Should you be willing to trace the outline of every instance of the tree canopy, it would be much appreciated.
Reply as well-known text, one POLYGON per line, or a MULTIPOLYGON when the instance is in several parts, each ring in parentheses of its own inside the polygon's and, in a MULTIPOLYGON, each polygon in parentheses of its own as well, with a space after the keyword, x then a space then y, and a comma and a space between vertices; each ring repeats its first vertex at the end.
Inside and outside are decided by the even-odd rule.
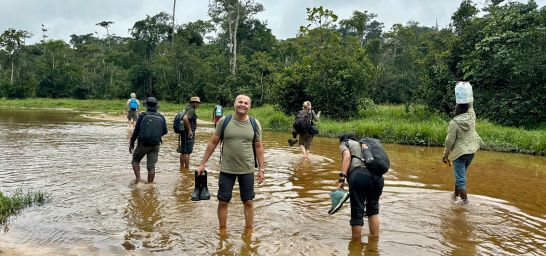
POLYGON ((454 85, 459 80, 470 81, 474 88, 478 114, 495 122, 507 125, 531 127, 543 125, 546 115, 546 7, 539 8, 534 0, 525 3, 505 1, 490 1, 481 11, 472 0, 462 0, 460 6, 452 15, 452 23, 445 28, 423 26, 415 21, 394 25, 386 30, 378 15, 365 10, 355 10, 350 17, 342 17, 321 6, 306 8, 307 23, 300 25, 297 37, 279 40, 273 35, 267 23, 254 17, 266 9, 256 0, 218 0, 209 2, 210 20, 198 20, 184 24, 173 24, 173 17, 166 12, 144 17, 129 28, 131 37, 121 37, 109 33, 109 28, 118 24, 114 21, 100 21, 95 24, 106 29, 106 38, 93 33, 70 36, 70 42, 47 39, 46 30, 43 26, 43 41, 29 45, 24 41, 31 36, 28 32, 11 28, 0 34, 0 97, 11 98, 40 97, 108 98, 126 98, 133 91, 141 98, 153 95, 163 100, 186 102, 191 96, 198 95, 205 101, 229 103, 236 94, 245 93, 252 97, 254 104, 273 104, 289 115, 300 109, 303 101, 309 100, 327 116, 338 119, 361 118, 358 111, 379 103, 405 104, 408 109, 414 104, 425 104, 430 110, 451 114, 454 108, 454 85))

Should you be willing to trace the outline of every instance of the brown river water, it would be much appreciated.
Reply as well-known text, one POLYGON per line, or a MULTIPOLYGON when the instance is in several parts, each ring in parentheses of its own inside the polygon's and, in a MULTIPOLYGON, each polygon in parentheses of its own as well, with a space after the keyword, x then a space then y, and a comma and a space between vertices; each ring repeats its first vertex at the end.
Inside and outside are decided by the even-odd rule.
MULTIPOLYGON (((127 150, 131 132, 125 123, 83 119, 79 113, 45 110, 16 110, 0 109, 0 191, 9 195, 19 187, 49 192, 52 200, 45 205, 26 208, 0 229, 0 255, 363 255, 546 255, 546 157, 482 151, 477 153, 468 173, 469 204, 464 206, 453 202, 450 197, 454 181, 451 168, 441 162, 442 148, 434 148, 394 145, 385 145, 391 159, 392 169, 385 176, 385 188, 380 201, 381 233, 379 239, 369 239, 365 221, 362 243, 350 242, 350 209, 348 201, 334 216, 326 214, 330 206, 328 191, 334 190, 340 167, 340 158, 337 139, 315 137, 310 161, 302 160, 298 148, 286 145, 290 134, 265 132, 263 137, 267 169, 265 183, 256 187, 254 230, 244 230, 243 206, 238 197, 237 184, 229 207, 227 232, 219 234, 216 211, 218 149, 207 163, 212 200, 192 202, 193 176, 187 171, 180 171, 176 150, 177 139, 170 129, 162 145, 154 184, 132 184, 134 177, 130 166, 131 156, 127 150)), ((211 125, 200 125, 191 164, 195 166, 202 156, 213 129, 211 125)))

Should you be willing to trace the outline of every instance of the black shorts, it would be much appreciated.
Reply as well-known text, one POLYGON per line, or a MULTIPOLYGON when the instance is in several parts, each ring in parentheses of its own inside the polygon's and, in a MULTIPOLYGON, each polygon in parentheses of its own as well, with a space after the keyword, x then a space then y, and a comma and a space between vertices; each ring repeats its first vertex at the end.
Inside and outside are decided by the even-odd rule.
POLYGON ((217 199, 220 201, 227 202, 229 203, 232 197, 232 193, 236 177, 239 183, 239 188, 241 201, 253 200, 255 198, 254 187, 254 173, 244 174, 232 174, 220 172, 218 184, 219 190, 218 189, 217 199))
POLYGON ((180 146, 177 150, 177 152, 184 154, 191 154, 193 151, 194 142, 195 134, 194 135, 192 138, 188 138, 187 133, 187 131, 184 131, 184 132, 180 134, 180 146))
POLYGON ((155 170, 155 166, 158 160, 158 156, 160 148, 160 145, 155 145, 147 146, 139 142, 133 152, 132 163, 140 163, 144 156, 147 156, 147 169, 150 171, 155 170))
POLYGON ((379 213, 379 198, 383 192, 384 182, 383 176, 370 173, 366 168, 362 167, 353 168, 349 173, 348 180, 350 197, 351 215, 350 225, 353 226, 358 225, 363 226, 363 220, 364 215, 368 217, 379 213))

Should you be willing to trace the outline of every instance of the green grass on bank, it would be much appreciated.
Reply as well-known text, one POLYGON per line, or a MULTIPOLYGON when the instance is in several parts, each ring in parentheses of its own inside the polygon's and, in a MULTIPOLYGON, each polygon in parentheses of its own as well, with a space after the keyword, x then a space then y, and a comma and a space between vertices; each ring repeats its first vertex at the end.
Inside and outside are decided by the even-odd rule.
MULTIPOLYGON (((382 105, 374 109, 360 111, 360 118, 342 122, 338 120, 324 118, 317 124, 320 131, 320 136, 336 137, 345 132, 353 132, 360 136, 368 136, 378 138, 387 143, 430 146, 442 146, 446 135, 449 117, 429 112, 422 106, 412 106, 408 113, 403 106, 382 105)), ((477 127, 478 132, 486 144, 485 149, 497 151, 515 152, 544 155, 546 151, 546 129, 527 130, 518 128, 500 126, 484 120, 478 120, 477 127)), ((124 113, 126 100, 86 100, 64 99, 37 99, 5 100, 0 100, 0 106, 10 107, 66 108, 87 112, 102 112, 114 115, 124 113)), ((264 129, 268 130, 289 132, 294 118, 275 110, 272 106, 267 105, 251 109, 251 114, 259 119, 264 129)), ((210 103, 203 103, 197 110, 197 114, 202 120, 210 121, 214 104, 210 103)), ((160 111, 171 115, 181 110, 186 104, 176 104, 160 101, 160 111)), ((232 106, 226 106, 225 113, 232 113, 232 106)))
POLYGON ((5 222, 9 216, 16 214, 25 207, 30 206, 34 204, 43 204, 49 199, 50 195, 46 193, 40 191, 36 192, 31 191, 23 192, 23 189, 19 188, 10 196, 6 196, 0 191, 0 224, 5 222))

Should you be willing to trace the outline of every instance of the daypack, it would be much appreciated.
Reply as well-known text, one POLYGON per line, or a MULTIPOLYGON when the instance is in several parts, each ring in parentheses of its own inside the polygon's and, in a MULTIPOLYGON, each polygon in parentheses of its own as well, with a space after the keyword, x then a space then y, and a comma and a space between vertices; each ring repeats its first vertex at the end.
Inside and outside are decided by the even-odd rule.
POLYGON ((138 138, 139 142, 145 145, 158 145, 161 143, 161 139, 163 130, 163 120, 160 114, 156 112, 142 112, 143 118, 141 123, 140 130, 138 138))
MULTIPOLYGON (((390 167, 390 162, 388 156, 379 140, 373 138, 369 138, 365 137, 360 140, 359 143, 360 145, 365 144, 368 146, 369 150, 370 151, 366 152, 361 147, 362 151, 362 158, 358 158, 365 163, 367 169, 371 172, 380 175, 382 175, 388 171, 390 167), (371 156, 367 153, 371 153, 371 156)), ((351 155, 351 159, 352 158, 357 156, 351 155)))
POLYGON ((138 107, 138 102, 135 98, 131 98, 129 104, 129 108, 133 111, 137 109, 138 107))
MULTIPOLYGON (((256 149, 255 145, 257 134, 257 123, 254 117, 250 116, 249 117, 249 118, 254 134, 252 142, 253 152, 255 166, 257 169, 258 165, 256 155, 256 149)), ((225 129, 231 120, 232 119, 232 115, 227 115, 224 119, 223 123, 221 128, 220 139, 223 142, 225 129)), ((223 143, 222 144, 222 145, 220 157, 220 162, 223 150, 223 143)))
POLYGON ((218 105, 216 105, 215 108, 215 116, 217 117, 221 117, 222 115, 222 106, 218 105))
POLYGON ((181 111, 176 114, 173 123, 173 129, 175 133, 183 133, 185 130, 185 126, 183 122, 183 118, 189 106, 188 106, 183 110, 181 111))
POLYGON ((311 123, 311 121, 309 115, 309 110, 300 110, 297 115, 296 120, 293 125, 293 126, 297 133, 302 134, 304 134, 308 129, 311 123))

